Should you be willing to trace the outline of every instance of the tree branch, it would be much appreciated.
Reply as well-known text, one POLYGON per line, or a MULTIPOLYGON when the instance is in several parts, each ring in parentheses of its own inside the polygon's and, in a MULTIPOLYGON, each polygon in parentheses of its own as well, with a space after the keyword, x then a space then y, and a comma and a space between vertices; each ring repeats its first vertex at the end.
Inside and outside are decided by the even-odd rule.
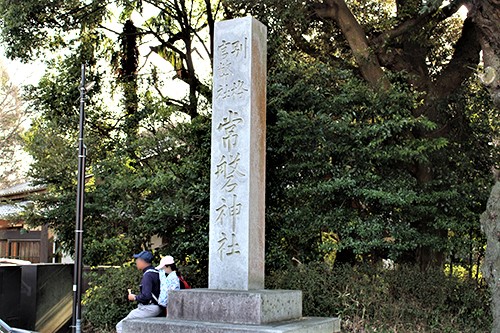
MULTIPOLYGON (((205 0, 205 3, 207 15, 207 22, 209 29, 210 44, 209 51, 210 49, 209 56, 210 60, 213 67, 212 61, 213 60, 214 38, 214 29, 215 21, 211 8, 211 0, 205 0)), ((217 6, 217 11, 220 4, 220 0, 217 6)))
MULTIPOLYGON (((487 80, 481 79, 489 91, 495 105, 500 109, 500 38, 499 34, 500 8, 500 0, 485 0, 483 1, 478 1, 470 14, 473 17, 479 31, 479 38, 483 53, 484 68, 490 72, 490 78, 487 80)), ((499 326, 500 324, 500 317, 499 319, 499 326)))
POLYGON ((435 98, 441 98, 449 95, 461 85, 464 80, 470 77, 473 73, 475 67, 479 64, 481 47, 479 41, 476 27, 471 18, 467 18, 464 23, 461 36, 456 43, 454 47, 454 53, 452 58, 446 67, 436 80, 435 85, 436 89, 432 89, 431 96, 435 98))
POLYGON ((161 48, 164 47, 168 48, 177 53, 181 58, 185 60, 187 55, 186 54, 186 53, 181 50, 174 45, 175 42, 181 40, 182 38, 182 33, 180 32, 168 38, 168 40, 164 40, 158 33, 150 29, 148 31, 152 34, 160 41, 161 45, 157 46, 151 46, 150 48, 153 52, 158 53, 161 48))
POLYGON ((104 26, 105 25, 99 24, 98 23, 98 27, 102 29, 117 35, 120 35, 121 33, 116 31, 104 26))
POLYGON ((374 88, 382 86, 384 89, 388 89, 390 85, 376 56, 370 49, 369 42, 363 29, 350 10, 344 0, 326 0, 321 4, 312 4, 316 14, 323 19, 331 19, 335 21, 340 28, 344 36, 348 42, 351 49, 362 74, 365 79, 374 88))
POLYGON ((467 3, 467 0, 455 0, 445 7, 436 9, 435 11, 425 13, 415 18, 407 19, 399 25, 391 30, 383 32, 371 40, 371 46, 380 47, 388 43, 393 39, 408 33, 413 30, 422 27, 427 24, 430 23, 436 24, 448 18, 457 12, 461 6, 467 3))

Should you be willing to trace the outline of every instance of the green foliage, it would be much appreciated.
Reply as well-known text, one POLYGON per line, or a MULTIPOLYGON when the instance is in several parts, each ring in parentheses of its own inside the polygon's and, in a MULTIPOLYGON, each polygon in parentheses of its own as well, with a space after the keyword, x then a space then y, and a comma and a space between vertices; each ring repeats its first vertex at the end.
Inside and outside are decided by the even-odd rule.
POLYGON ((450 113, 464 112, 465 121, 448 137, 417 138, 415 133, 434 130, 438 125, 423 116, 415 117, 413 113, 420 103, 420 94, 399 83, 403 77, 392 77, 394 88, 385 93, 374 92, 348 71, 321 63, 307 63, 288 58, 271 74, 269 88, 268 171, 267 226, 269 267, 282 267, 295 258, 302 262, 319 261, 326 253, 322 241, 322 233, 333 233, 339 239, 326 252, 337 251, 337 259, 342 261, 373 260, 389 257, 399 261, 413 260, 415 251, 426 245, 462 259, 473 246, 477 251, 482 241, 477 218, 484 208, 490 177, 488 166, 498 159, 498 151, 491 148, 494 132, 488 121, 494 118, 493 108, 472 83, 464 87, 463 97, 472 98, 464 103, 451 103, 443 107, 450 113), (434 171, 434 180, 425 184, 418 182, 416 173, 418 164, 432 164, 434 171), (422 216, 428 216, 427 224, 422 226, 422 216), (470 109, 463 110, 463 105, 470 105, 470 109), (482 136, 486 140, 479 140, 476 135, 482 136))
POLYGON ((206 277, 208 233, 208 195, 210 119, 206 117, 207 105, 198 101, 200 91, 210 96, 210 90, 196 76, 191 56, 184 51, 196 40, 207 45, 200 46, 197 52, 202 58, 203 48, 207 58, 211 57, 210 39, 205 40, 197 34, 206 27, 213 28, 213 21, 221 7, 217 1, 195 1, 178 6, 168 2, 156 5, 159 11, 145 18, 144 24, 136 27, 130 19, 132 13, 143 15, 142 1, 89 2, 71 1, 52 1, 50 5, 34 0, 21 3, 0 2, 0 19, 5 26, 0 36, 6 44, 9 56, 27 61, 40 53, 62 50, 61 56, 47 62, 48 70, 38 84, 27 88, 25 94, 34 124, 25 136, 27 149, 34 159, 30 173, 35 182, 48 185, 47 193, 36 198, 37 204, 23 216, 33 225, 47 224, 56 231, 63 250, 73 253, 74 194, 76 190, 76 139, 78 119, 78 89, 81 62, 88 63, 87 81, 93 81, 97 84, 88 94, 86 109, 85 143, 87 148, 86 171, 88 176, 85 192, 85 263, 89 265, 119 265, 135 251, 151 247, 151 236, 156 235, 167 241, 163 249, 186 263, 202 266, 192 268, 193 274, 206 277), (174 99, 164 95, 164 85, 172 76, 160 77, 158 73, 169 73, 173 69, 153 67, 146 77, 138 73, 137 43, 147 35, 159 43, 151 50, 161 55, 165 52, 177 55, 182 60, 173 70, 181 70, 176 77, 192 86, 186 98, 174 99), (103 27, 110 23, 123 25, 123 33, 117 33, 118 38, 110 37, 109 27, 103 27), (119 16, 108 16, 108 10, 115 4, 121 12, 119 16), (168 43, 162 38, 164 34, 175 35, 168 43), (193 118, 192 122, 185 123, 185 114, 193 118), (51 36, 57 36, 57 41, 51 40, 51 36))
MULTIPOLYGON (((156 235, 167 240, 167 245, 163 250, 185 263, 200 264, 202 268, 192 271, 207 276, 203 269, 207 264, 208 234, 208 186, 209 172, 210 122, 208 118, 201 116, 191 122, 172 127, 167 120, 153 135, 146 133, 132 141, 128 139, 118 140, 110 146, 105 140, 99 141, 88 140, 88 173, 92 172, 93 178, 86 185, 85 222, 85 263, 89 265, 119 265, 135 251, 150 247, 151 236, 156 235), (105 147, 112 148, 99 157, 99 151, 105 147), (126 141, 130 144, 126 146, 118 143, 126 141)), ((72 251, 72 242, 74 207, 75 176, 73 147, 67 139, 50 131, 51 123, 43 121, 49 128, 42 131, 35 125, 29 135, 28 147, 36 159, 31 171, 36 172, 39 180, 53 184, 49 194, 38 198, 38 208, 47 207, 43 215, 34 213, 27 219, 34 224, 47 223, 57 230, 65 250, 72 251), (49 156, 45 155, 48 149, 59 152, 49 156)), ((164 119, 159 110, 146 118, 145 122, 161 123, 164 119)))
POLYGON ((83 314, 84 321, 83 326, 85 332, 110 332, 114 331, 115 325, 128 314, 131 310, 137 306, 134 302, 129 302, 127 299, 128 289, 132 289, 132 293, 137 293, 142 273, 132 266, 126 266, 118 268, 108 268, 103 271, 101 269, 88 273, 85 277, 89 282, 89 288, 86 292, 82 301, 84 313, 83 314))
POLYGON ((490 167, 500 160, 499 151, 492 144, 498 135, 497 114, 485 91, 472 78, 456 84, 456 88, 437 98, 441 87, 429 84, 444 73, 452 55, 459 53, 454 44, 461 34, 464 22, 456 16, 443 20, 439 1, 428 2, 426 10, 420 1, 407 1, 396 4, 390 1, 346 1, 373 47, 392 84, 391 89, 382 92, 371 89, 359 69, 345 38, 352 31, 342 31, 331 16, 322 20, 314 9, 325 7, 319 4, 306 5, 301 1, 229 1, 229 15, 251 14, 268 24, 270 37, 268 125, 267 260, 271 267, 282 267, 294 259, 304 262, 315 261, 332 256, 341 261, 375 261, 387 256, 400 261, 442 263, 442 258, 473 266, 473 261, 481 259, 483 239, 479 229, 478 216, 483 211, 491 182, 490 167), (384 32, 405 23, 420 12, 422 21, 415 28, 396 38, 384 40, 384 32), (334 241, 325 244, 322 240, 324 234, 333 235, 334 241))
MULTIPOLYGON (((287 267, 291 261, 372 262, 388 257, 401 262, 416 262, 426 255, 423 250, 434 251, 450 262, 470 267, 480 259, 484 241, 480 235, 478 216, 484 209, 490 183, 490 167, 499 161, 498 149, 491 145, 498 133, 498 112, 494 110, 484 90, 472 78, 443 98, 428 100, 434 93, 428 84, 417 85, 412 60, 384 69, 393 87, 385 91, 374 89, 363 78, 341 29, 330 21, 319 20, 302 1, 228 1, 223 7, 228 18, 251 12, 269 26, 266 250, 268 271, 287 267)), ((155 68, 145 76, 136 75, 136 38, 129 45, 131 68, 120 79, 105 60, 119 67, 127 52, 119 50, 120 36, 110 40, 97 23, 106 21, 106 5, 94 1, 83 7, 72 8, 74 2, 55 1, 50 8, 40 11, 40 2, 32 0, 7 6, 8 1, 0 2, 0 17, 7 28, 1 32, 11 56, 28 58, 37 50, 64 49, 67 53, 49 63, 49 69, 38 85, 28 89, 26 96, 35 119, 31 130, 26 134, 27 148, 34 159, 30 174, 37 182, 49 185, 47 194, 38 198, 33 211, 27 213, 27 220, 34 225, 49 224, 57 233, 62 246, 69 252, 73 250, 76 180, 76 135, 78 120, 78 89, 80 66, 83 58, 90 63, 89 79, 96 82, 87 104, 86 142, 88 155, 85 212, 85 263, 89 265, 120 265, 134 252, 151 246, 151 236, 160 236, 165 243, 159 252, 172 254, 182 262, 197 287, 206 285, 209 204, 210 122, 208 98, 210 94, 192 60, 194 40, 205 41, 199 36, 210 31, 213 19, 220 17, 219 2, 195 1, 184 10, 163 1, 158 13, 137 27, 129 20, 132 12, 141 13, 143 1, 115 1, 121 11, 117 22, 159 43, 150 49, 167 60, 166 68, 155 68), (173 70, 178 78, 189 85, 189 93, 179 100, 163 89, 173 70), (71 32, 64 42, 53 44, 40 37, 50 30, 56 37, 61 29, 71 32), (12 18, 24 8, 28 14, 19 15, 19 23, 12 18), (132 85, 119 83, 133 75, 132 85), (85 23, 87 29, 78 33, 79 23, 85 23), (169 41, 157 37, 169 35, 169 41)), ((422 44, 429 49, 429 83, 445 69, 453 50, 446 42, 457 39, 461 27, 455 18, 404 40, 387 45, 385 56, 401 55, 400 44, 422 44)), ((407 16, 394 17, 394 3, 366 1, 348 2, 369 38, 375 38, 407 16)), ((200 46, 211 59, 211 40, 200 46)), ((408 8, 415 13, 420 8, 408 8)))
POLYGON ((24 119, 24 112, 22 108, 21 97, 19 93, 19 89, 11 82, 5 67, 0 61, 0 187, 7 187, 16 177, 22 177, 19 166, 20 161, 17 152, 22 149, 21 128, 21 124, 24 119))
MULTIPOLYGON (((346 262, 373 261, 389 257, 399 261, 416 261, 416 252, 425 246, 450 256, 450 261, 469 261, 469 252, 479 253, 483 242, 479 232, 478 215, 483 210, 489 184, 489 168, 499 157, 489 144, 495 135, 494 114, 485 94, 473 81, 465 82, 461 91, 438 106, 443 114, 461 120, 449 123, 450 135, 425 136, 420 134, 438 130, 442 125, 416 113, 425 95, 408 85, 409 75, 403 73, 391 74, 392 89, 385 92, 373 91, 349 62, 319 54, 316 59, 299 51, 285 52, 287 42, 283 31, 272 28, 270 42, 268 117, 267 204, 267 269, 286 267, 293 258, 303 262, 318 261, 334 253, 337 260, 346 262), (433 180, 423 184, 417 178, 420 165, 432 165, 433 180), (335 235, 335 241, 325 244, 321 238, 325 233, 335 235)), ((104 264, 117 265, 140 248, 149 248, 152 235, 163 237, 166 246, 161 250, 199 267, 193 269, 198 279, 206 274, 207 261, 209 189, 210 119, 201 114, 187 122, 178 120, 182 107, 152 92, 157 76, 138 81, 137 124, 124 121, 128 105, 119 110, 111 110, 105 97, 104 70, 96 66, 89 75, 97 84, 88 105, 87 140, 88 151, 87 172, 94 177, 86 186, 85 227, 85 263, 92 265, 104 264), (130 126, 138 126, 140 135, 129 138, 130 126)), ((47 223, 56 230, 65 249, 72 252, 76 158, 77 91, 76 84, 79 71, 79 52, 51 64, 51 69, 37 87, 31 89, 28 96, 32 105, 40 114, 27 137, 27 148, 35 159, 31 174, 38 182, 50 184, 48 195, 39 199, 37 209, 28 219, 34 224, 47 223)), ((329 50, 336 54, 347 51, 340 41, 329 50)), ((375 19, 367 17, 364 25, 374 24, 375 19)), ((198 113, 203 114, 206 106, 198 105, 198 113)), ((106 44, 98 39, 94 42, 104 48, 106 44)), ((311 33, 320 27, 308 26, 311 33)))
POLYGON ((36 56, 42 55, 44 51, 56 51, 73 43, 64 37, 70 36, 69 32, 73 30, 82 29, 86 26, 90 28, 100 23, 106 15, 106 6, 100 1, 83 2, 76 0, 54 0, 49 2, 42 0, 29 0, 21 1, 1 0, 0 5, 0 16, 2 27, 0 38, 6 46, 6 53, 8 57, 16 57, 26 62, 36 56))
MULTIPOLYGON (((83 298, 83 306, 84 332, 101 333, 114 332, 115 325, 138 305, 134 302, 129 302, 127 299, 128 289, 132 289, 133 294, 138 292, 142 273, 131 264, 127 264, 120 267, 112 267, 108 268, 100 267, 93 270, 85 275, 85 279, 89 282, 89 288, 86 292, 83 298)), ((199 271, 199 263, 194 263, 188 258, 183 266, 177 267, 184 277, 192 287, 205 287, 206 281, 206 275, 199 271)))
MULTIPOLYGON (((432 270, 423 273, 415 266, 399 266, 394 270, 385 270, 371 265, 339 265, 332 268, 322 264, 308 264, 272 272, 266 279, 266 287, 272 289, 281 289, 302 290, 304 298, 304 316, 340 316, 343 324, 342 332, 451 332, 476 333, 489 331, 490 323, 489 294, 485 288, 467 279, 445 276, 442 271, 432 270)), ((136 305, 126 300, 127 289, 137 289, 142 274, 130 265, 118 268, 109 268, 102 271, 95 271, 88 274, 89 288, 84 297, 84 332, 113 332, 115 325, 136 305)), ((187 268, 181 268, 189 283, 193 282, 187 268)))
POLYGON ((385 270, 378 267, 367 265, 354 266, 340 265, 332 269, 322 264, 301 265, 274 272, 266 279, 267 287, 273 289, 301 289, 303 293, 304 314, 308 316, 340 316, 342 320, 342 332, 451 332, 489 332, 491 323, 490 319, 489 294, 485 286, 478 287, 474 281, 444 276, 443 271, 431 270, 424 273, 419 268, 411 266, 399 266, 394 270, 385 270))

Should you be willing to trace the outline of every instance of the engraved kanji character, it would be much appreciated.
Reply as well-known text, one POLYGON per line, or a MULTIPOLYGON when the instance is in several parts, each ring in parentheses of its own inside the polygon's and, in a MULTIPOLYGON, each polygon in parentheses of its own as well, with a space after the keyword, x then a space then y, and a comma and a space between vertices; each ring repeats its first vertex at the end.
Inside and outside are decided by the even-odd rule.
POLYGON ((228 116, 223 118, 222 122, 219 123, 218 128, 220 130, 224 130, 224 136, 222 137, 223 141, 224 147, 230 151, 233 147, 237 145, 238 135, 236 131, 236 125, 243 123, 243 118, 237 116, 238 112, 232 110, 228 110, 228 116))
POLYGON ((239 244, 236 240, 236 233, 234 232, 232 232, 231 237, 231 244, 227 245, 227 248, 226 255, 229 256, 233 254, 239 254, 240 252, 239 248, 239 244))
POLYGON ((223 203, 217 209, 216 207, 216 211, 218 214, 216 220, 216 222, 218 222, 221 224, 223 224, 224 217, 228 216, 227 215, 226 212, 228 208, 228 207, 226 204, 226 200, 227 199, 223 198, 221 199, 223 203))
POLYGON ((219 245, 218 250, 221 261, 223 260, 223 256, 224 248, 228 239, 226 233, 222 232, 221 233, 219 237, 218 243, 219 245))

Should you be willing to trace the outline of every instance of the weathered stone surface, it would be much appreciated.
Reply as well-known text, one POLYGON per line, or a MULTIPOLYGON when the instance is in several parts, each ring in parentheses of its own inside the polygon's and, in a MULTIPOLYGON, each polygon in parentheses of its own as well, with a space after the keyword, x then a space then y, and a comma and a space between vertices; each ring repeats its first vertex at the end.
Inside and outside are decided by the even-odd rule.
POLYGON ((229 291, 202 289, 193 289, 191 290, 173 291, 169 293, 169 297, 168 314, 170 319, 240 324, 265 324, 273 322, 284 321, 302 318, 302 292, 289 290, 269 290, 247 291, 229 291))
POLYGON ((299 320, 263 325, 243 325, 201 322, 191 321, 171 320, 167 318, 150 318, 152 319, 132 320, 124 322, 123 333, 241 333, 327 333, 340 332, 340 320, 337 318, 303 318, 299 320))
POLYGON ((250 16, 216 23, 215 31, 212 120, 210 206, 209 261, 209 289, 236 290, 264 289, 265 206, 265 156, 266 118, 266 60, 267 46, 266 27, 250 16))
POLYGON ((493 317, 492 332, 500 332, 500 236, 500 180, 497 180, 495 185, 492 190, 487 204, 486 211, 482 214, 480 219, 482 228, 487 240, 487 244, 484 262, 483 261, 482 269, 483 275, 488 283, 492 297, 491 300, 491 304, 493 317))

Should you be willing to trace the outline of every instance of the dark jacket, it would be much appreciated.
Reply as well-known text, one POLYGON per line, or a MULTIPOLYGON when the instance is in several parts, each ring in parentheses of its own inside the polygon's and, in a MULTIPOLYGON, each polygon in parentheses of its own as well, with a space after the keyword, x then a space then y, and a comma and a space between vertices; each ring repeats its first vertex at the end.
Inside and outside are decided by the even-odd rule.
POLYGON ((157 304, 156 298, 157 300, 160 292, 160 283, 159 274, 157 270, 153 266, 149 266, 143 270, 143 276, 141 281, 140 290, 140 294, 136 295, 136 300, 137 302, 145 305, 150 304, 157 304), (154 299, 153 294, 155 297, 154 299))

